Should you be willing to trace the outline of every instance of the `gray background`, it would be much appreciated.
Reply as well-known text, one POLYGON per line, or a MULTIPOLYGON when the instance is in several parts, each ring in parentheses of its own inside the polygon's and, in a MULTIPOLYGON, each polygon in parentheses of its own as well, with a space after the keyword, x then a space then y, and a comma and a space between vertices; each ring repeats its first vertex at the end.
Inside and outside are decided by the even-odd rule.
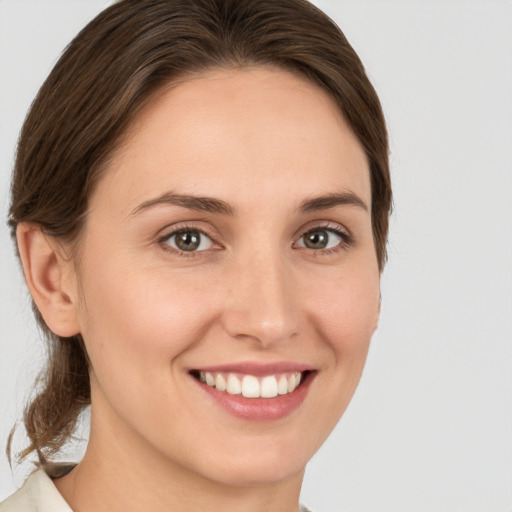
MULTIPOLYGON (((318 511, 419 511, 512 512, 512 109, 512 2, 508 0, 317 0, 317 4, 336 20, 363 60, 380 95, 390 128, 395 205, 390 238, 390 262, 383 275, 383 305, 381 323, 372 345, 366 370, 355 398, 334 433, 308 467, 302 499, 318 511)), ((6 219, 9 179, 17 135, 30 102, 63 48, 83 25, 110 2, 103 0, 4 0, 0 2, 0 194, 1 218, 6 219)), ((2 447, 10 429, 20 414, 43 353, 4 220, 0 224, 0 440, 2 447)), ((0 454, 0 501, 20 485, 30 468, 26 465, 10 467, 2 450, 0 454)), ((20 432, 14 442, 18 448, 25 442, 20 432)))

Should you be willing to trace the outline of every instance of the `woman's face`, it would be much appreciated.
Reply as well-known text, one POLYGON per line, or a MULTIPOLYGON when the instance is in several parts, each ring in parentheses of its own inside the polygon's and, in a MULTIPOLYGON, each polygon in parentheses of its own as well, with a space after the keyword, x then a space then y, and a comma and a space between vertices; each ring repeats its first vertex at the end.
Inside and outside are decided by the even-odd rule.
POLYGON ((372 236, 369 167, 363 150, 327 94, 289 72, 253 67, 243 71, 213 71, 173 86, 151 101, 137 117, 92 196, 81 246, 80 270, 75 295, 78 321, 91 362, 92 420, 90 450, 101 450, 104 458, 115 452, 135 464, 183 471, 218 482, 253 485, 279 481, 298 474, 331 431, 346 408, 359 381, 379 312, 379 273, 372 236))

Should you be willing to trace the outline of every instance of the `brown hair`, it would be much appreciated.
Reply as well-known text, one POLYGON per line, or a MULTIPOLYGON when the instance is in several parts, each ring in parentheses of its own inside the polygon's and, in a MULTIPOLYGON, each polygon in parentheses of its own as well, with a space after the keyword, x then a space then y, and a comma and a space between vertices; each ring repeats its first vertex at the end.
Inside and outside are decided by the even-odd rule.
MULTIPOLYGON (((304 0, 122 0, 102 12, 82 30, 67 48, 41 88, 26 118, 19 141, 13 179, 9 224, 14 237, 19 222, 37 223, 46 234, 71 243, 78 240, 91 192, 121 136, 139 109, 164 85, 187 74, 217 68, 270 65, 291 71, 318 85, 332 97, 365 150, 370 164, 372 195, 372 227, 378 261, 381 270, 386 260, 386 243, 391 200, 387 135, 380 103, 358 57, 340 30, 325 14, 304 0)), ((51 333, 35 306, 35 315, 47 338, 49 348, 48 365, 40 375, 37 394, 26 410, 24 420, 30 443, 21 458, 36 449, 41 462, 58 451, 73 432, 79 414, 90 401, 90 393, 87 357, 81 337, 63 338, 51 333)))

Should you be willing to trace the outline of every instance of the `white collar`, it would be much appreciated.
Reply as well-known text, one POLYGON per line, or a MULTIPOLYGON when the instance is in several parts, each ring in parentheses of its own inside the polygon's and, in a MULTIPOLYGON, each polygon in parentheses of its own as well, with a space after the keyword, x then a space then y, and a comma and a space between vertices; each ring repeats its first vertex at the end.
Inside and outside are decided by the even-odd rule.
POLYGON ((73 512, 57 489, 52 480, 43 469, 39 469, 31 475, 20 489, 0 505, 0 512, 73 512))

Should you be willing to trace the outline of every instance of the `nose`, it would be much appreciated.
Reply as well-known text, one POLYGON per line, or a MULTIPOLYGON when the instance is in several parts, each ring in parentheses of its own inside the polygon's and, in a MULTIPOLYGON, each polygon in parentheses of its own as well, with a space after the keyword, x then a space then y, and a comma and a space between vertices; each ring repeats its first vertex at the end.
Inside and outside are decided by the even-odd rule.
POLYGON ((269 348, 281 343, 285 342, 297 334, 299 325, 299 310, 292 271, 280 255, 260 254, 231 267, 229 282, 229 292, 223 313, 223 321, 225 330, 233 337, 240 339, 254 340, 264 348, 269 348))

